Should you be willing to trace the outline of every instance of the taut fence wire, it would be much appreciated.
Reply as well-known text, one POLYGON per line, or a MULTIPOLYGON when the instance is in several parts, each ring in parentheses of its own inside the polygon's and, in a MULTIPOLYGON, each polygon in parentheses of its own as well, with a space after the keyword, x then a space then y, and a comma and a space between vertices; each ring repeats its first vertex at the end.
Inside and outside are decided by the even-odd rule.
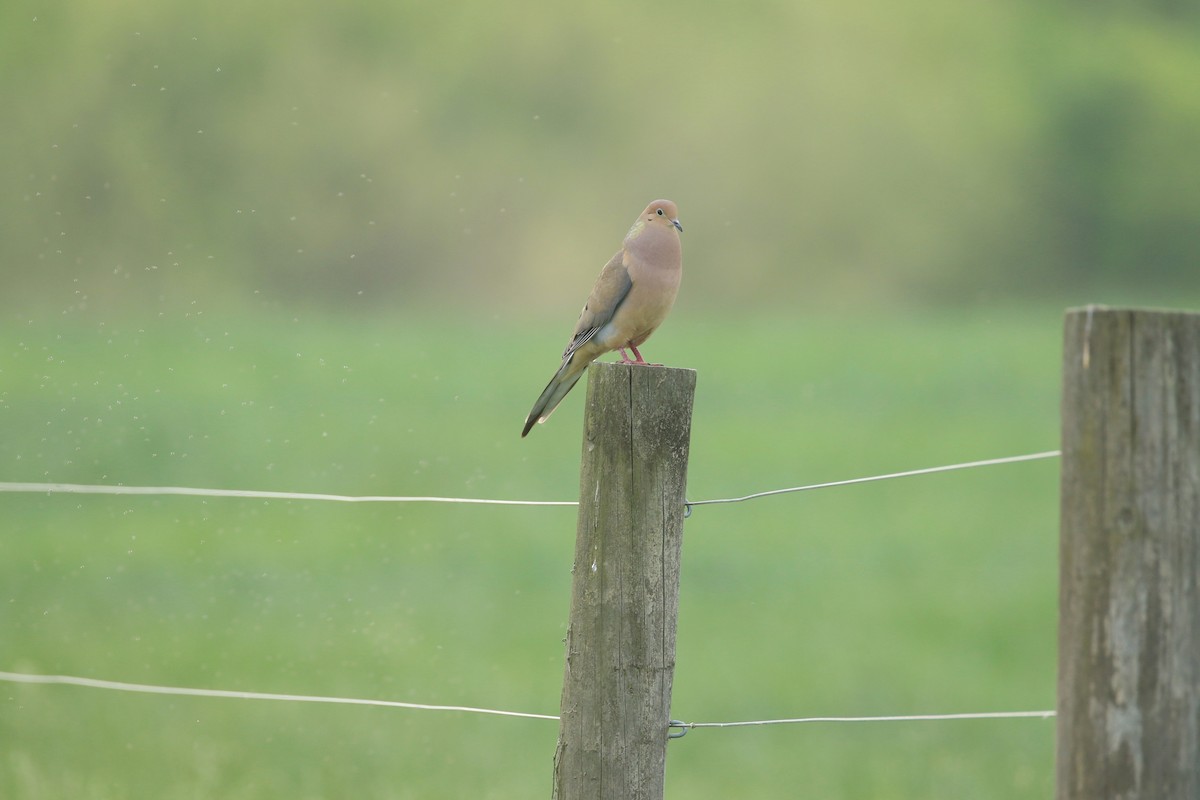
MULTIPOLYGON (((578 501, 527 500, 432 496, 347 495, 320 493, 162 486, 136 486, 60 483, 14 482, 0 482, 0 493, 168 496, 189 496, 223 498, 266 499, 297 501, 319 501, 353 503, 433 503, 523 506, 578 506, 578 501)), ((1059 450, 1041 452, 910 470, 906 471, 770 490, 737 497, 688 501, 688 508, 705 505, 738 503, 770 496, 910 477, 1053 458, 1060 456, 1059 450)))
MULTIPOLYGON (((556 715, 457 705, 445 705, 374 699, 289 694, 156 685, 107 680, 75 676, 36 674, 0 671, 0 681, 13 683, 66 685, 111 691, 191 697, 369 706, 428 711, 452 712, 547 720, 560 720, 556 715)), ((695 728, 731 728, 787 724, 928 721, 1016 718, 1048 718, 1056 715, 1053 710, 882 716, 832 716, 722 722, 671 722, 671 727, 685 731, 695 728)))

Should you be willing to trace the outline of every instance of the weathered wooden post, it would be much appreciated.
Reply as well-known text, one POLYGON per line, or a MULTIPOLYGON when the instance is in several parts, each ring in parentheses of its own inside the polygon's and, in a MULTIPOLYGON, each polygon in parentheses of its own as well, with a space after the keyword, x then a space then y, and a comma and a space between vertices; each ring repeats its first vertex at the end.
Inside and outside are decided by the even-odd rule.
POLYGON ((1092 307, 1069 311, 1065 319, 1061 500, 1059 665, 1057 731, 1057 800, 1200 799, 1200 315, 1092 307))
POLYGON ((562 695, 560 733, 554 759, 554 797, 563 800, 658 800, 663 797, 667 740, 674 667, 681 544, 695 371, 595 362, 589 369, 582 455, 577 535, 562 695))

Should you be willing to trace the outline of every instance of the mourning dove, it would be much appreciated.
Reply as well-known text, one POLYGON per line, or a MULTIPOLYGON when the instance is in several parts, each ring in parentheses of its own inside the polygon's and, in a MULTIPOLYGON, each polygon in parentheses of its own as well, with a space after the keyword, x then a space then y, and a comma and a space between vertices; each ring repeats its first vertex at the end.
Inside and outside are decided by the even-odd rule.
POLYGON ((589 364, 603 353, 620 350, 622 363, 648 365, 637 349, 663 321, 673 305, 681 281, 682 259, 679 233, 683 230, 675 204, 668 200, 655 200, 643 210, 626 235, 622 247, 603 268, 585 304, 566 350, 560 367, 536 401, 525 422, 521 437, 526 436, 535 423, 545 422, 559 403, 580 378, 589 364), (632 350, 636 360, 629 360, 626 349, 632 350))

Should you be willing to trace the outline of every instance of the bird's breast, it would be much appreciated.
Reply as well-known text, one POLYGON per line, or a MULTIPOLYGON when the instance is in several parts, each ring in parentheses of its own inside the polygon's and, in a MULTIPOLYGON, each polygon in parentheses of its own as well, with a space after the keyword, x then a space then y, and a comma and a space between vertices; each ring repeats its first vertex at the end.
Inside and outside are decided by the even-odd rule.
POLYGON ((598 338, 610 349, 627 346, 630 342, 637 345, 646 339, 664 320, 673 306, 680 283, 680 270, 657 270, 634 281, 625 300, 617 310, 611 321, 598 332, 598 338))

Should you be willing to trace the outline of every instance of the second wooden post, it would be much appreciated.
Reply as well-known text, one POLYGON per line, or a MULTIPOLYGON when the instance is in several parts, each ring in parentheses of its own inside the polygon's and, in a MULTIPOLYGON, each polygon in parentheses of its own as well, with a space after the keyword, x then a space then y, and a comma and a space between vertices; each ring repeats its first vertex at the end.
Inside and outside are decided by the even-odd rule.
POLYGON ((1056 797, 1060 800, 1144 800, 1200 798, 1200 314, 1092 307, 1070 311, 1066 318, 1064 359, 1060 611, 1056 797))
POLYGON ((658 800, 663 797, 667 738, 673 680, 681 546, 692 407, 696 375, 692 370, 596 363, 590 367, 584 426, 577 535, 561 707, 560 732, 554 760, 554 797, 563 800, 658 800))

